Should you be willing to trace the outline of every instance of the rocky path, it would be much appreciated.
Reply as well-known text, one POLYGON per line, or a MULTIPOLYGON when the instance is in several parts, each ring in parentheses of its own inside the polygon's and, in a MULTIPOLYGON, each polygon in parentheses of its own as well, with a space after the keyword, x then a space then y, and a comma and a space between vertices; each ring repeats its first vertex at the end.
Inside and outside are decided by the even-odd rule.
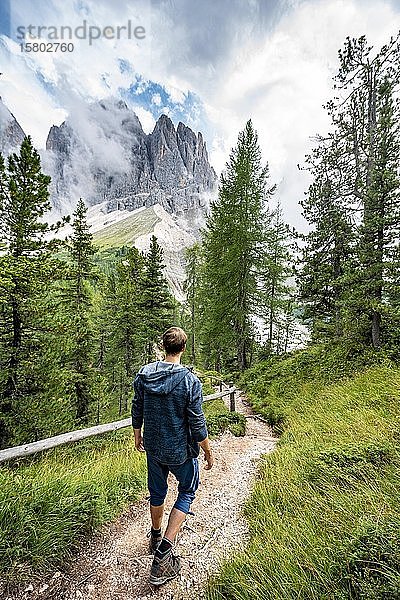
MULTIPOLYGON (((253 416, 241 397, 237 399, 237 410, 247 415, 247 432, 245 437, 237 438, 227 432, 212 443, 216 463, 211 471, 206 471, 201 467, 201 481, 197 495, 192 507, 195 516, 188 516, 177 542, 175 552, 182 557, 182 571, 178 578, 157 589, 147 584, 152 558, 148 553, 148 541, 146 535, 150 528, 148 503, 145 499, 135 504, 112 524, 107 526, 89 540, 67 571, 56 573, 45 581, 30 586, 20 593, 17 600, 145 600, 153 597, 159 600, 201 599, 207 575, 215 570, 221 557, 246 543, 248 531, 242 515, 242 507, 251 490, 260 456, 273 450, 275 444, 268 426, 253 416)), ((174 502, 177 487, 172 476, 166 507, 166 516, 174 502)))

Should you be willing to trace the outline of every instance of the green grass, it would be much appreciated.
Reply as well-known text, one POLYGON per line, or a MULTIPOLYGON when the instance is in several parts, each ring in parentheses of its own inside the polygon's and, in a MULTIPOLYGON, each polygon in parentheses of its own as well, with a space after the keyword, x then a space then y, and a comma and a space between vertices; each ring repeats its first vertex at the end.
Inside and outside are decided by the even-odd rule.
POLYGON ((124 430, 55 449, 40 455, 0 469, 0 573, 4 579, 12 580, 25 579, 33 572, 44 571, 70 557, 79 542, 97 527, 115 517, 123 507, 142 496, 146 486, 145 457, 134 450, 132 432, 124 430))
POLYGON ((152 233, 156 224, 160 221, 152 206, 137 213, 135 213, 123 220, 105 227, 100 231, 96 232, 93 236, 95 245, 102 249, 119 248, 126 246, 133 245, 135 241, 138 237, 152 233))
POLYGON ((369 600, 394 600, 400 598, 400 369, 388 366, 362 367, 362 360, 356 364, 357 372, 351 377, 351 365, 342 363, 342 357, 331 355, 324 363, 320 360, 327 352, 312 348, 275 365, 264 363, 247 374, 241 383, 246 385, 251 402, 282 434, 276 451, 263 459, 259 478, 244 511, 250 527, 251 538, 246 550, 224 563, 219 574, 211 580, 207 595, 207 599, 268 600, 342 600, 351 598, 369 600))

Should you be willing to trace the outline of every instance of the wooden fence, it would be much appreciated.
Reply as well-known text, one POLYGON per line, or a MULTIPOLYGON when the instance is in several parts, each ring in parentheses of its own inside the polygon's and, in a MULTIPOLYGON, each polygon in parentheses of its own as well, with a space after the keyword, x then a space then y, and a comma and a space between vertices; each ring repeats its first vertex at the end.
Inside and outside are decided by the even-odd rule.
MULTIPOLYGON (((0 463, 13 459, 21 458, 68 443, 77 441, 100 434, 114 431, 131 426, 132 422, 130 417, 126 419, 92 427, 62 434, 49 438, 28 444, 0 450, 0 463)), ((204 397, 205 402, 224 397, 229 396, 230 406, 231 411, 235 411, 235 393, 236 389, 232 386, 226 386, 223 381, 219 392, 204 397), (221 388, 227 387, 225 390, 221 388)))

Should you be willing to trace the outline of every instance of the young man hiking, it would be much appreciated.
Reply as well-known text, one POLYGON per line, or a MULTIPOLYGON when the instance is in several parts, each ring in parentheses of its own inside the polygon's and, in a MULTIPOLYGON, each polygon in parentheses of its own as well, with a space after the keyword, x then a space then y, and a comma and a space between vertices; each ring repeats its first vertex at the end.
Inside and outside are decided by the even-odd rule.
POLYGON ((188 369, 179 363, 186 346, 187 336, 183 330, 178 327, 171 327, 163 334, 163 344, 166 355, 164 360, 151 363, 142 367, 134 381, 134 397, 132 405, 132 420, 135 436, 135 445, 138 450, 147 454, 148 484, 150 495, 151 530, 150 549, 154 556, 150 576, 150 584, 160 585, 177 576, 180 570, 180 559, 172 553, 173 544, 194 499, 199 482, 199 469, 198 464, 199 446, 203 449, 207 470, 213 467, 213 458, 209 443, 204 413, 202 409, 202 390, 200 380, 188 369), (179 482, 177 499, 170 514, 167 528, 163 537, 161 533, 162 520, 164 511, 164 502, 168 489, 167 478, 170 471, 179 482), (143 438, 141 428, 144 423, 143 438))

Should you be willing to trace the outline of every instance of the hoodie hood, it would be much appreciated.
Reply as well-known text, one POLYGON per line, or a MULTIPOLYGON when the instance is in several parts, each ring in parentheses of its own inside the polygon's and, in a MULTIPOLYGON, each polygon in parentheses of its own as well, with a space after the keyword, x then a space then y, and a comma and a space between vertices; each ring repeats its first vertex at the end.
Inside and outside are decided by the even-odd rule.
POLYGON ((180 364, 170 363, 162 361, 159 361, 145 365, 138 374, 142 382, 143 388, 149 393, 164 396, 169 394, 187 375, 190 372, 188 368, 180 364))

